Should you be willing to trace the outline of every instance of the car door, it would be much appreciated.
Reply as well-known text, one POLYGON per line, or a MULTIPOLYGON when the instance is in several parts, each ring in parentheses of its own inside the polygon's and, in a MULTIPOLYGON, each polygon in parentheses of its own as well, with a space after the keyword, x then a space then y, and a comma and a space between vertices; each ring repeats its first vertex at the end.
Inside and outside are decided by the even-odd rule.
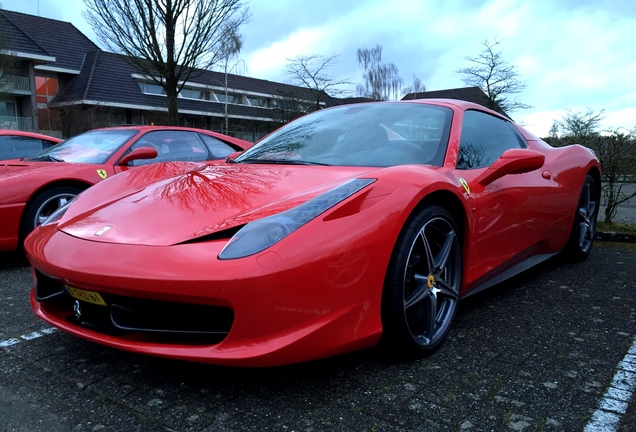
POLYGON ((512 266, 536 254, 540 250, 545 226, 548 222, 548 216, 542 209, 542 196, 551 188, 551 182, 542 177, 542 169, 519 174, 508 174, 485 185, 479 183, 480 176, 508 149, 527 149, 527 143, 512 123, 490 114, 476 110, 469 110, 464 113, 457 165, 457 175, 462 178, 471 204, 471 216, 470 241, 466 247, 466 259, 465 281, 476 285, 493 276, 499 271, 512 266))

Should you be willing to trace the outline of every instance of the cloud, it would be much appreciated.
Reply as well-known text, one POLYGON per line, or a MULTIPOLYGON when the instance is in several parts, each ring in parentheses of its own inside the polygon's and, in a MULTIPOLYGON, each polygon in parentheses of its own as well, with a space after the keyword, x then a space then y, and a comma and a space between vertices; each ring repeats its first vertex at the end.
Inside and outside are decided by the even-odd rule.
POLYGON ((276 42, 266 47, 252 53, 247 60, 248 66, 252 76, 267 79, 281 78, 281 71, 284 71, 288 59, 291 59, 301 55, 313 52, 314 51, 307 51, 318 45, 322 35, 321 29, 303 29, 290 35, 284 40, 276 42))
MULTIPOLYGON (((332 64, 330 72, 335 79, 362 83, 362 70, 356 60, 356 49, 383 46, 383 61, 395 63, 407 85, 417 75, 430 91, 463 86, 462 77, 455 71, 467 65, 466 57, 475 57, 482 51, 484 39, 498 38, 505 60, 518 67, 521 79, 527 83, 525 91, 515 96, 521 102, 533 105, 532 109, 511 113, 514 118, 523 121, 539 135, 545 135, 554 120, 560 119, 566 108, 575 112, 606 109, 605 127, 613 127, 623 120, 626 129, 636 126, 632 107, 636 106, 636 93, 632 84, 636 71, 636 50, 633 39, 636 26, 636 3, 631 0, 614 0, 610 2, 536 0, 531 2, 522 0, 367 0, 360 2, 333 0, 300 3, 295 0, 279 0, 275 2, 249 1, 252 18, 241 30, 244 36, 243 58, 248 62, 251 77, 286 82, 285 66, 288 59, 302 55, 340 55, 332 64)), ((84 8, 81 0, 48 0, 40 3, 40 15, 72 22, 96 42, 93 33, 79 13, 84 8)), ((2 0, 6 8, 32 14, 38 13, 35 3, 18 0, 2 0)))

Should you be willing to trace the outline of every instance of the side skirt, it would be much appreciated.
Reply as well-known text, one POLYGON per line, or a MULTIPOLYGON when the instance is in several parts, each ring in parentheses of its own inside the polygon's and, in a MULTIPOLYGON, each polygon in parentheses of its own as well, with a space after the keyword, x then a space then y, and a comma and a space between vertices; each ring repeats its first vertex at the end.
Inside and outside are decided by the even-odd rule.
POLYGON ((541 254, 533 256, 509 268, 503 272, 474 287, 464 296, 461 298, 465 298, 482 291, 504 281, 517 275, 549 259, 557 254, 558 253, 541 254))

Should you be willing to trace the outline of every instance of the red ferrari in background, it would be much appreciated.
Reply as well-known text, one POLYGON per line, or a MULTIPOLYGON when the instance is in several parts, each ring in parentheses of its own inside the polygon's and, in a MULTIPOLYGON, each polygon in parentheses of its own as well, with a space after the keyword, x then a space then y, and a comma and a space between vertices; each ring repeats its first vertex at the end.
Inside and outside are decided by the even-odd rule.
POLYGON ((593 245, 601 186, 599 162, 591 150, 578 145, 555 149, 499 114, 469 102, 430 99, 350 105, 314 112, 281 128, 229 163, 217 166, 186 163, 155 164, 118 175, 91 188, 40 226, 24 243, 35 277, 30 303, 36 315, 52 325, 80 337, 120 349, 173 358, 229 365, 269 366, 310 360, 381 344, 395 352, 424 355, 439 346, 449 331, 460 299, 499 282, 562 251, 578 261, 587 257, 593 245))
POLYGON ((236 152, 242 151, 250 147, 251 143, 209 131, 189 128, 139 126, 98 129, 80 134, 33 156, 0 162, 0 252, 16 250, 24 237, 56 210, 74 198, 79 192, 100 181, 132 167, 158 161, 219 161, 236 152))
POLYGON ((62 141, 61 139, 36 133, 17 130, 0 129, 0 160, 4 160, 32 156, 62 141))

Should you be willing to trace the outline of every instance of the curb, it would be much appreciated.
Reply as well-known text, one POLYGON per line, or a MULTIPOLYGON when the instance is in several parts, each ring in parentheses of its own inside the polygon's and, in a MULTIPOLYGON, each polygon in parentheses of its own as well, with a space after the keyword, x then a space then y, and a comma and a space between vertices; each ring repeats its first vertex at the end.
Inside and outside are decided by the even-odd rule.
POLYGON ((630 234, 610 232, 601 231, 597 231, 595 238, 596 240, 607 241, 621 242, 636 243, 636 234, 630 234))

